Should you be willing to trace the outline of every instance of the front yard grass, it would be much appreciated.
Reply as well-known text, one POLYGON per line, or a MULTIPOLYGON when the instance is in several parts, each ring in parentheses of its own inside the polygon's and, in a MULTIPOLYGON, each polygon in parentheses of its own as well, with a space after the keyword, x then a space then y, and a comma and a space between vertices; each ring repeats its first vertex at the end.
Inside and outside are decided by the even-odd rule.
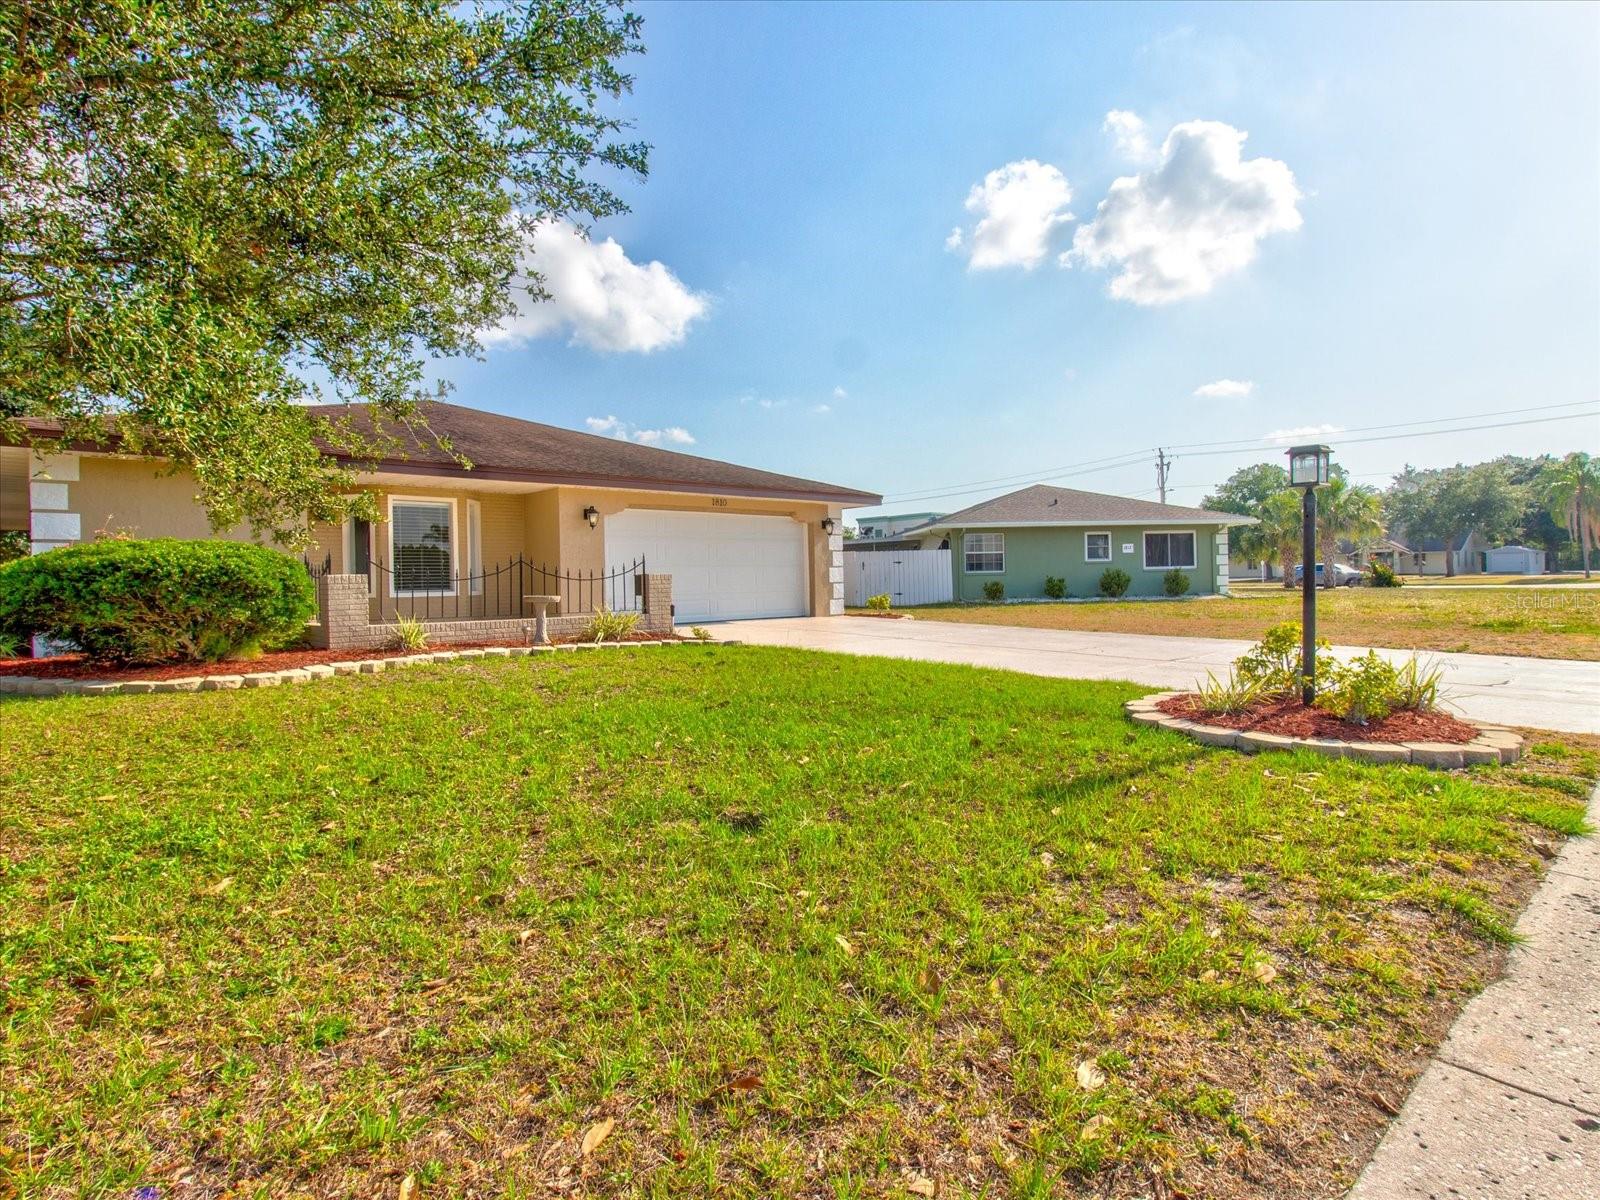
POLYGON ((0 701, 0 1189, 27 1195, 411 1195, 1023 1196, 1330 1196, 1351 1179, 1454 1011, 1496 971, 1515 914, 1554 843, 1582 827, 1583 797, 1600 768, 1596 739, 1547 739, 1517 766, 1449 775, 1278 755, 1249 759, 1127 724, 1119 705, 1140 688, 779 649, 711 645, 460 663, 269 691, 0 701))
MULTIPOLYGON (((1400 589, 1336 588, 1318 593, 1318 633, 1335 644, 1600 661, 1600 591, 1582 589, 1542 590, 1488 587, 1477 591, 1405 587, 1400 589)), ((923 619, 1044 628, 1257 640, 1275 623, 1300 618, 1300 593, 1276 588, 1249 588, 1232 597, 1181 602, 1107 602, 1070 604, 930 605, 906 610, 923 619)))

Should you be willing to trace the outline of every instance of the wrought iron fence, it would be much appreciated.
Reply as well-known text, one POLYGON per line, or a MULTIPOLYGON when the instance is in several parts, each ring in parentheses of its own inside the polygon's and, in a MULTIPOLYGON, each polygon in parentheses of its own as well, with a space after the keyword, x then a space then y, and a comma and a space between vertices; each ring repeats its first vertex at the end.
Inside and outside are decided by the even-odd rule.
POLYGON ((314 581, 331 572, 332 563, 331 552, 324 556, 320 562, 315 561, 309 553, 301 554, 301 560, 306 570, 314 581))
POLYGON ((381 621, 401 616, 423 620, 515 619, 532 613, 524 598, 530 595, 552 595, 561 597, 552 614, 589 614, 602 607, 615 611, 642 611, 645 559, 606 571, 574 571, 534 563, 519 554, 502 564, 464 575, 453 572, 447 560, 436 561, 415 556, 392 563, 374 558, 367 567, 372 605, 381 621))

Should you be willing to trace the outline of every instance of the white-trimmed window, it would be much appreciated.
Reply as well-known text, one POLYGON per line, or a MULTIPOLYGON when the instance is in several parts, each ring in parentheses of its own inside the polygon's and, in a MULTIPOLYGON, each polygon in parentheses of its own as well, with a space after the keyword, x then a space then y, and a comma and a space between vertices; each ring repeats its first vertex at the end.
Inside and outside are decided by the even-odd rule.
POLYGON ((1005 571, 1005 545, 1003 533, 966 533, 963 540, 964 565, 967 574, 999 574, 1005 571))
POLYGON ((455 501, 451 499, 391 498, 389 508, 392 592, 398 596, 453 593, 456 585, 455 501))
POLYGON ((1107 532, 1086 532, 1084 536, 1084 556, 1086 561, 1091 563, 1110 562, 1112 558, 1112 547, 1111 534, 1107 532))
POLYGON ((1192 531, 1162 531, 1144 533, 1144 568, 1149 569, 1194 568, 1196 564, 1196 534, 1192 531))

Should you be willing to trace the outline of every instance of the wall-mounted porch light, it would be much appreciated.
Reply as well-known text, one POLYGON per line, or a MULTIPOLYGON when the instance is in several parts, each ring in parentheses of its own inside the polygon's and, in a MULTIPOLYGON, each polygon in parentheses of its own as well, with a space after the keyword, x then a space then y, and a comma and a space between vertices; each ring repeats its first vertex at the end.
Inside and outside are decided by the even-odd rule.
POLYGON ((599 510, 594 506, 588 506, 583 511, 583 515, 591 529, 597 528, 599 515, 599 510))
POLYGON ((823 530, 826 534, 831 536, 834 532, 836 527, 836 522, 831 516, 822 518, 820 523, 823 530))

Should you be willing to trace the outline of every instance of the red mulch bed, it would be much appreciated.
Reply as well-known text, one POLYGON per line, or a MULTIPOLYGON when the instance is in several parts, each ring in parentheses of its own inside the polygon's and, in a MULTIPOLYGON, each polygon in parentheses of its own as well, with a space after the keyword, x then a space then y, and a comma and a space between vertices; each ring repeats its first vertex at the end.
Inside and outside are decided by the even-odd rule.
POLYGON ((849 616, 882 619, 913 619, 911 614, 879 611, 858 611, 845 614, 849 616))
POLYGON ((1364 726, 1349 722, 1320 709, 1305 707, 1298 697, 1276 699, 1259 704, 1240 714, 1209 714, 1198 711, 1193 694, 1183 694, 1158 701, 1157 706, 1162 712, 1208 725, 1299 738, 1396 743, 1412 741, 1468 743, 1478 735, 1478 728, 1443 712, 1394 712, 1382 721, 1364 726))
MULTIPOLYGON (((476 642, 431 646, 422 651, 391 649, 291 650, 265 654, 253 659, 197 663, 191 662, 120 667, 94 663, 80 655, 70 654, 38 659, 28 658, 0 659, 0 675, 20 675, 49 680, 100 679, 111 681, 156 680, 285 670, 320 664, 407 656, 413 653, 524 645, 520 642, 476 642)), ((635 633, 624 639, 632 642, 685 640, 676 636, 635 633)), ((552 643, 559 644, 584 640, 579 638, 553 638, 552 643)))

